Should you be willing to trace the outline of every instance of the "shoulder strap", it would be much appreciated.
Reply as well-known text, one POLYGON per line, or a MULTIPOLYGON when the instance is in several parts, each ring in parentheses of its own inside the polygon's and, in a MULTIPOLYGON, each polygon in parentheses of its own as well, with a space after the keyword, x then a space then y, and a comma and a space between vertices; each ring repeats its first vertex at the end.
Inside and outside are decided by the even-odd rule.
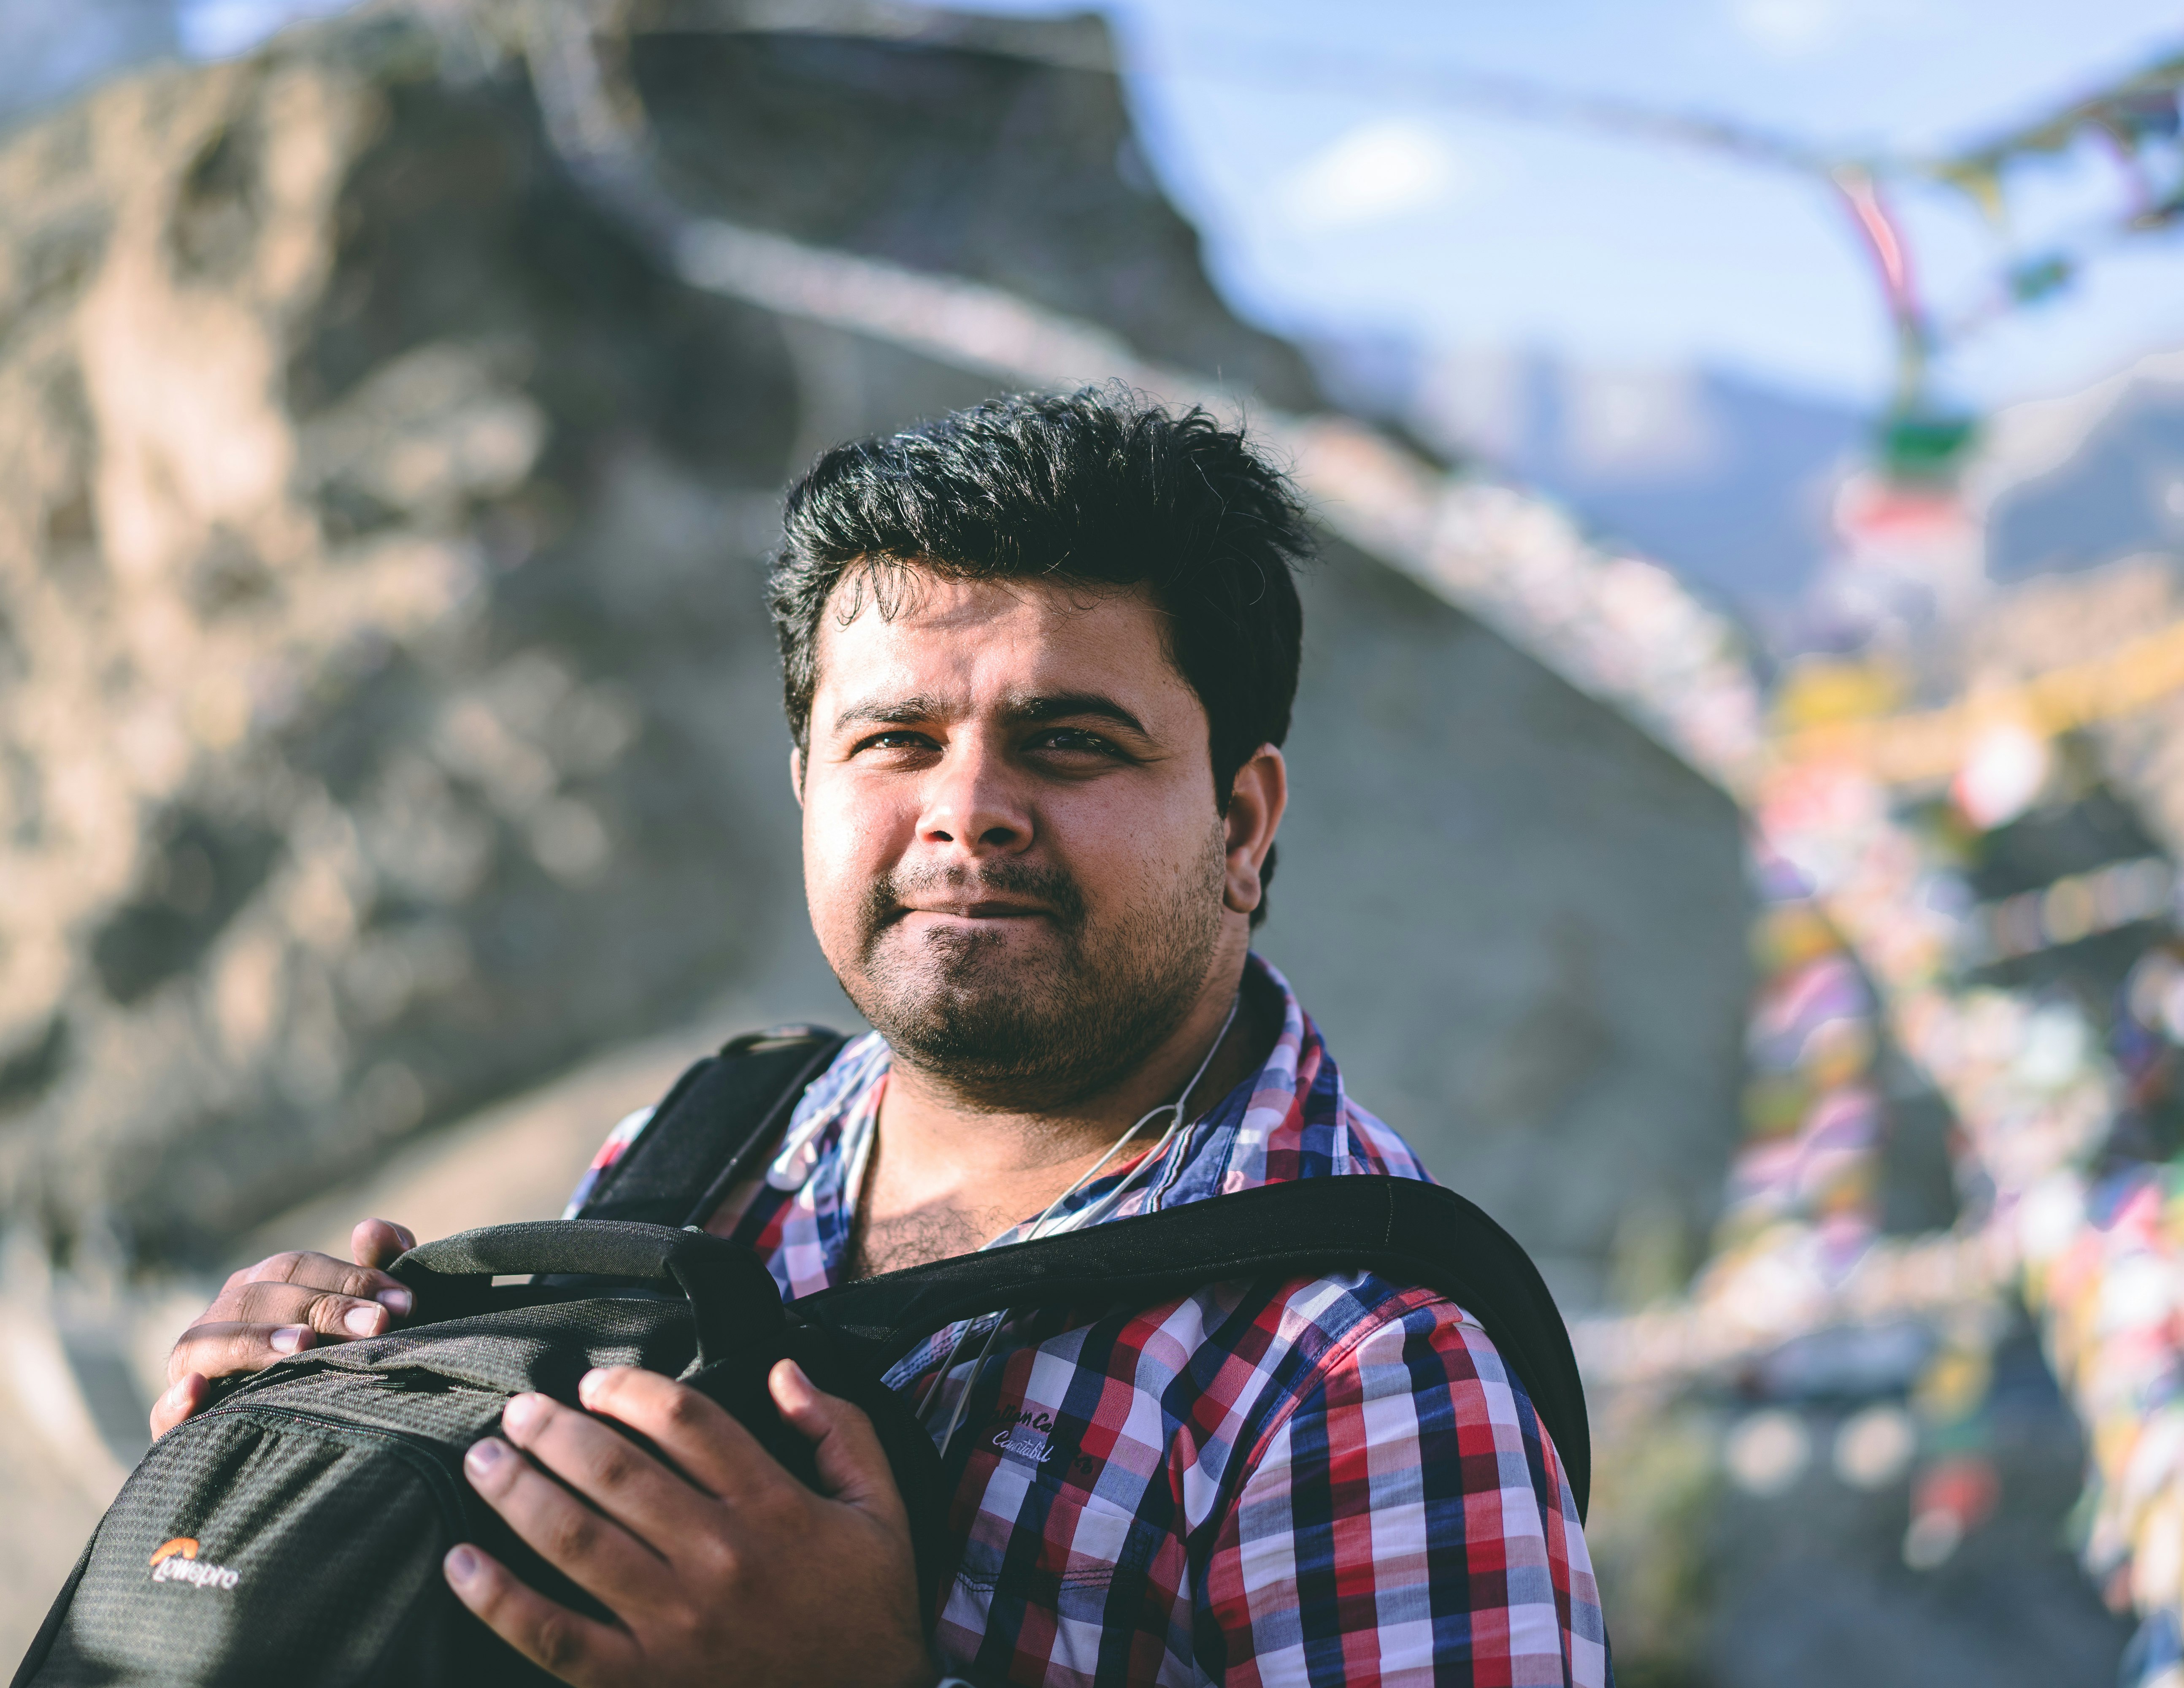
POLYGON ((602 1178, 578 1217, 677 1226, 702 1223, 733 1185, 749 1173, 784 1128, 807 1086, 827 1069, 849 1039, 822 1028, 797 1026, 738 1037, 685 1071, 635 1139, 602 1178))
POLYGON ((1585 1400, 1567 1330, 1546 1284, 1524 1249, 1483 1211, 1453 1190, 1412 1178, 1360 1175, 1306 1178, 1273 1184, 1028 1243, 988 1250, 827 1290, 790 1303, 793 1315, 866 1345, 884 1368, 927 1334, 961 1318, 996 1310, 1134 1302, 1149 1306, 1222 1280, 1318 1275, 1332 1270, 1363 1269, 1444 1294, 1478 1320, 1529 1396, 1562 1458, 1581 1520, 1589 1505, 1591 1452, 1585 1400))

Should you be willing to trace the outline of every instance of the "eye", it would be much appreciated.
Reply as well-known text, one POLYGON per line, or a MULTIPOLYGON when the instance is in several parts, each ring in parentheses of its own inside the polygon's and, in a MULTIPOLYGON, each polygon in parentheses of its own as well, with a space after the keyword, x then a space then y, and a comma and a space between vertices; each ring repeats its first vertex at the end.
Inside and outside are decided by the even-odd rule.
POLYGON ((1067 754, 1092 755, 1112 759, 1120 759, 1123 753, 1111 741, 1087 729, 1067 727, 1046 729, 1035 737, 1027 748, 1032 750, 1057 751, 1067 754))
POLYGON ((855 748, 858 753, 874 749, 895 752, 936 750, 939 747, 928 735, 905 729, 890 729, 871 736, 859 742, 855 748))

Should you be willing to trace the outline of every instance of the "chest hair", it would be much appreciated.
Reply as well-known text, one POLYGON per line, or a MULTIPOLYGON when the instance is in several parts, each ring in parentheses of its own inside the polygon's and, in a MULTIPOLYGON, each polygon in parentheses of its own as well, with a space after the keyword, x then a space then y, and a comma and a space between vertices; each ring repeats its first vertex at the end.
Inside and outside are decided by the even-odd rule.
POLYGON ((972 1212, 944 1208, 925 1208, 882 1220, 859 1219, 849 1262, 852 1277, 859 1279, 926 1264, 953 1256, 972 1252, 1011 1224, 1017 1217, 1008 1212, 972 1212))

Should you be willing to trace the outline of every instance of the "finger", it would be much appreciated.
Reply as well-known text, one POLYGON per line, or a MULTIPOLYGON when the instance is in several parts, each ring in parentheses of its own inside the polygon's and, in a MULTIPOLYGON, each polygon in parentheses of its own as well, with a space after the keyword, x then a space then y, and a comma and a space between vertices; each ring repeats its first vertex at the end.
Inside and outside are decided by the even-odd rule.
POLYGON ((608 1423, 538 1394, 526 1392, 512 1396, 503 1411, 504 1434, 538 1463, 662 1557, 672 1558, 674 1544, 702 1530, 718 1509, 706 1496, 608 1423))
POLYGON ((581 1688, 591 1684, 628 1680, 639 1661, 633 1639, 623 1630, 599 1623, 558 1605, 520 1582, 493 1558, 467 1543, 452 1548, 443 1559, 443 1573, 458 1599, 510 1646, 553 1674, 581 1688))
POLYGON ((211 1392, 209 1380, 202 1373, 191 1372, 182 1374, 155 1402, 150 1414, 151 1437, 155 1440, 201 1408, 211 1392))
POLYGON ((193 1372, 211 1379, 258 1371, 315 1344, 315 1334, 308 1325, 293 1324, 279 1326, 213 1321, 192 1327, 176 1345, 168 1359, 169 1379, 177 1380, 193 1372))
POLYGON ((361 1221, 354 1228, 351 1240, 353 1257, 359 1267, 378 1268, 391 1265, 401 1254, 416 1246, 416 1239, 410 1228, 376 1217, 361 1221))
MULTIPOLYGON (((259 1282, 245 1284, 215 1305, 223 1322, 272 1326, 304 1324, 322 1337, 337 1341, 383 1335, 394 1324, 394 1308, 386 1301, 283 1283, 259 1282)), ((411 1304, 406 1290, 398 1299, 405 1310, 411 1304)), ((393 1291, 382 1291, 392 1299, 393 1291)))
POLYGON ((272 1256, 231 1276, 219 1300, 222 1301, 252 1284, 286 1284, 367 1301, 392 1296, 388 1305, 406 1310, 410 1292, 397 1279, 383 1271, 311 1251, 290 1251, 272 1256))
POLYGON ((854 1404, 819 1390, 794 1360, 783 1360, 768 1374, 769 1390, 783 1417, 812 1444, 821 1491, 844 1503, 907 1525, 907 1515, 887 1457, 868 1416, 854 1404))
POLYGON ((590 1411, 631 1427, 653 1441, 701 1491, 730 1502, 751 1502, 790 1478, 744 1426, 711 1399, 658 1373, 629 1366, 589 1371, 578 1383, 579 1401, 590 1411))
POLYGON ((584 1503, 499 1437, 487 1437, 472 1445, 465 1457, 464 1470, 474 1490, 543 1558, 610 1607, 621 1611, 638 1604, 659 1590, 666 1566, 662 1557, 620 1525, 584 1503))

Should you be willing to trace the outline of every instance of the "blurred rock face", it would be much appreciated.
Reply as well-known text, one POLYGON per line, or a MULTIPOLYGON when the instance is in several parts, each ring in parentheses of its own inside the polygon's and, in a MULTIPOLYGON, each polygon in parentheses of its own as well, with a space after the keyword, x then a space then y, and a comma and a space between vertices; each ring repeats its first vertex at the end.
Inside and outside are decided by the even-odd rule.
MULTIPOLYGON (((901 351, 696 294, 663 276, 557 165, 518 67, 446 66, 430 35, 384 23, 299 36, 257 60, 125 83, 15 139, 0 164, 0 1194, 66 1246, 110 1238, 133 1258, 203 1258, 248 1223, 376 1158, 393 1139, 733 995, 742 1013, 844 1019, 805 928, 773 655, 759 592, 783 480, 822 445, 980 397, 988 383, 901 351)), ((1298 766, 1322 779, 1284 851, 1268 944, 1344 1039, 1353 1086, 1535 1244, 1596 1274, 1631 1189, 1699 1224, 1712 1209, 1733 1117, 1742 910, 1733 816, 1716 793, 1465 618, 1347 555, 1319 577, 1298 766)), ((1314 401, 1295 354, 1230 320, 1203 278, 1193 233, 1145 184, 1112 79, 957 50, 801 38, 640 36, 631 62, 678 187, 705 209, 808 238, 1002 283, 1122 330, 1150 353, 1242 379, 1285 405, 1314 401)))
POLYGON ((754 941, 745 914, 788 883, 773 851, 746 857, 731 785, 705 780, 657 694, 697 675, 724 719, 764 705, 763 632, 748 588, 758 525, 738 499, 781 476, 776 432, 734 424, 788 409, 780 350, 762 324, 708 321, 647 297, 644 268, 536 179, 538 150, 510 99, 406 83, 337 36, 320 52, 126 85, 21 140, 6 154, 14 326, 0 364, 10 480, 0 595, 8 628, 0 1017, 8 1179, 61 1235, 112 1223, 140 1250, 190 1252, 428 1117, 479 1100, 686 1002, 754 941), (711 437, 684 443, 660 418, 690 390, 653 379, 664 356, 744 396, 711 437), (560 231, 584 259, 575 272, 524 248, 560 231), (589 898, 613 855, 620 890, 589 898))

